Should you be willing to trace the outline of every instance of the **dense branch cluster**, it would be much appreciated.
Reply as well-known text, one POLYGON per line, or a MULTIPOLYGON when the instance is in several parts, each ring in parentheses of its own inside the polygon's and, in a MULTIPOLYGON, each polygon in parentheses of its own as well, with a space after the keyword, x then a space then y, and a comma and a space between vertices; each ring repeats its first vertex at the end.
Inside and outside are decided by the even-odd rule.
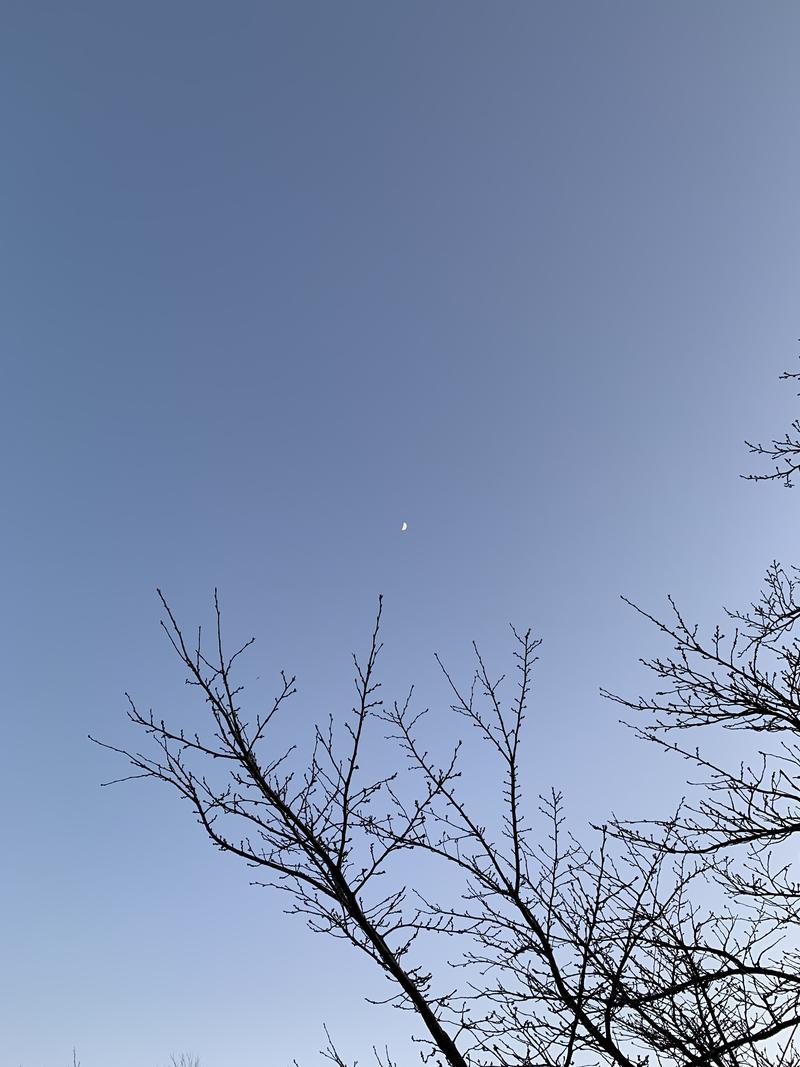
MULTIPOLYGON (((743 476, 749 481, 782 481, 787 488, 793 487, 800 470, 800 419, 794 419, 791 424, 790 429, 781 437, 773 439, 769 444, 745 442, 752 454, 775 464, 774 470, 763 473, 750 474, 743 476)), ((800 373, 786 371, 780 376, 782 380, 794 382, 800 381, 800 373)))

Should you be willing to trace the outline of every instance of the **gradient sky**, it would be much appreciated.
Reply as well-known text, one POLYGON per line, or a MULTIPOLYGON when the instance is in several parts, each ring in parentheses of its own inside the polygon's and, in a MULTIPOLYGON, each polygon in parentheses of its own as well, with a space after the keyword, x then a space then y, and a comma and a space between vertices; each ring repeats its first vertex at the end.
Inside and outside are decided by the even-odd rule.
POLYGON ((257 635, 251 662, 265 697, 280 666, 300 675, 294 725, 301 739, 315 718, 351 706, 351 652, 366 645, 379 592, 385 595, 384 685, 390 698, 415 680, 444 746, 455 734, 434 650, 463 678, 473 637, 499 671, 510 667, 509 620, 544 637, 525 757, 531 795, 561 785, 575 826, 617 810, 646 813, 680 795, 680 770, 633 745, 598 686, 630 692, 647 685, 636 658, 664 647, 617 597, 621 592, 656 610, 669 592, 702 621, 751 599, 771 558, 793 559, 800 496, 738 479, 752 465, 741 442, 784 430, 798 403, 776 375, 798 355, 800 255, 800 7, 795 3, 250 3, 3 0, 0 4, 0 359, 2 363, 2 657, 0 1015, 1 1067, 65 1067, 74 1044, 85 1067, 162 1067, 171 1051, 194 1049, 205 1067, 314 1065, 326 1020, 344 1053, 366 1062, 371 1043, 389 1041, 402 1064, 418 1061, 404 1040, 411 1018, 362 1003, 386 989, 365 961, 283 917, 277 897, 248 885, 249 871, 211 849, 187 808, 163 785, 99 786, 124 768, 86 735, 134 745, 123 693, 178 719, 192 706, 159 627, 158 584, 189 627, 207 618, 216 584, 232 640, 257 635))

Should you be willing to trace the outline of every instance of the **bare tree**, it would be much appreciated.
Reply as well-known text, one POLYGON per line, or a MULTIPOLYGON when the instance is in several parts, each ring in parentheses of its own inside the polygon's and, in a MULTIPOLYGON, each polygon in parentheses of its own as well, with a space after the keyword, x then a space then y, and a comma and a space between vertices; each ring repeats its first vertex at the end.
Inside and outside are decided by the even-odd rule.
POLYGON ((345 939, 369 956, 396 985, 401 996, 419 1016, 434 1046, 451 1067, 464 1067, 466 1062, 447 1028, 443 1025, 439 998, 432 990, 432 976, 410 962, 409 951, 417 931, 404 920, 405 887, 383 891, 388 866, 414 836, 436 794, 454 773, 452 767, 439 773, 438 780, 412 810, 393 822, 393 839, 383 844, 371 832, 373 807, 380 796, 389 792, 395 775, 366 778, 359 763, 365 735, 382 706, 374 673, 379 652, 380 603, 369 650, 363 663, 354 657, 356 698, 341 744, 331 721, 315 728, 309 757, 297 762, 293 748, 277 754, 269 749, 266 731, 295 692, 295 679, 281 672, 281 685, 269 711, 247 721, 240 705, 242 690, 233 678, 233 667, 251 640, 229 655, 224 652, 219 605, 215 594, 216 623, 212 652, 203 650, 200 631, 192 649, 160 591, 165 614, 164 630, 187 673, 186 682, 197 689, 208 708, 210 733, 187 733, 139 711, 131 700, 128 717, 155 741, 156 756, 124 752, 137 772, 130 777, 153 777, 169 783, 191 803, 201 825, 217 847, 241 858, 291 899, 290 911, 305 917, 312 929, 345 939), (222 768, 222 775, 208 775, 208 768, 222 768))
MULTIPOLYGON (((782 481, 787 488, 792 488, 800 471, 800 419, 795 419, 783 437, 776 438, 767 444, 746 442, 747 446, 752 454, 769 460, 775 463, 775 469, 766 473, 749 474, 744 476, 749 481, 782 481)), ((785 371, 780 376, 781 380, 796 382, 800 380, 800 373, 785 371)))
MULTIPOLYGON (((671 642, 672 653, 641 662, 659 679, 655 693, 634 699, 604 694, 637 714, 632 725, 640 739, 682 758, 699 776, 689 797, 672 819, 614 822, 611 834, 638 854, 673 855, 681 863, 692 860, 704 866, 704 880, 718 891, 718 904, 705 921, 716 937, 713 953, 729 976, 722 982, 728 1009, 734 1008, 733 1028, 717 1051, 736 1056, 721 1062, 786 1065, 800 1063, 796 1040, 800 1020, 800 890, 796 862, 800 828, 800 610, 800 569, 771 563, 758 598, 744 611, 725 611, 725 622, 704 635, 697 624, 689 623, 671 597, 666 621, 631 605, 671 642), (744 758, 714 756, 698 744, 697 735, 712 744, 730 731, 742 738, 744 758)), ((781 480, 790 488, 800 468, 800 421, 793 422, 791 433, 767 446, 750 446, 751 452, 777 461, 775 473, 747 476, 752 480, 781 480)), ((786 372, 781 379, 798 380, 800 375, 786 372)))
MULTIPOLYGON (((681 848, 682 812, 658 826, 658 835, 620 834, 618 826, 598 827, 599 841, 593 852, 562 835, 561 796, 554 794, 541 806, 551 829, 546 845, 537 842, 523 816, 518 755, 521 728, 530 680, 531 644, 529 635, 516 635, 519 676, 517 698, 505 705, 477 649, 475 682, 466 692, 451 681, 455 711, 469 721, 504 766, 506 813, 499 838, 492 839, 457 792, 458 782, 447 781, 437 792, 414 844, 464 871, 465 888, 460 906, 429 904, 426 914, 444 933, 465 935, 472 943, 464 958, 470 992, 447 1004, 451 1011, 457 1004, 475 1064, 572 1064, 588 1053, 617 1064, 641 1062, 646 1055, 666 1064, 767 1064, 768 1043, 779 1034, 793 1035, 800 1013, 798 980, 788 977, 794 962, 779 951, 783 916, 701 905, 718 878, 717 863, 702 852, 687 853, 681 848)), ((401 750, 427 783, 436 769, 415 738, 406 710, 396 708, 391 718, 401 750)))
MULTIPOLYGON (((792 876, 791 853, 800 825, 800 645, 792 632, 800 612, 798 572, 772 566, 761 598, 745 613, 729 613, 730 638, 717 629, 706 642, 673 605, 671 622, 646 615, 674 644, 674 654, 648 662, 665 688, 636 700, 605 694, 638 714, 638 736, 680 755, 704 774, 696 802, 682 803, 671 817, 636 823, 608 820, 582 842, 566 831, 562 795, 529 796, 521 762, 539 640, 513 628, 515 678, 497 677, 474 645, 474 672, 464 685, 438 660, 451 696, 454 741, 447 753, 433 754, 425 738, 425 711, 416 708, 412 689, 403 701, 383 703, 377 678, 382 601, 365 657, 354 657, 356 699, 347 717, 313 726, 307 750, 275 747, 269 729, 295 694, 295 679, 283 673, 269 710, 248 715, 236 668, 252 641, 225 651, 218 599, 211 645, 188 639, 162 594, 162 626, 205 710, 204 726, 188 729, 140 711, 129 697, 129 719, 152 743, 148 753, 97 742, 128 758, 135 777, 163 780, 188 800, 210 841, 258 871, 257 880, 286 894, 289 911, 304 918, 313 930, 345 940, 370 958, 392 984, 388 1002, 417 1016, 423 1058, 454 1067, 578 1067, 586 1064, 681 1067, 800 1067, 794 1036, 800 1023, 800 958, 797 943, 800 885, 792 876), (731 768, 679 742, 683 731, 715 728, 741 730, 776 743, 752 764, 731 768), (495 769, 499 815, 474 810, 464 746, 470 737, 483 747, 482 774, 495 769), (388 745, 388 772, 368 771, 376 739, 388 745), (425 891, 416 873, 428 864, 437 872, 438 893, 425 891)), ((346 1064, 329 1035, 323 1055, 341 1067, 346 1064)), ((794 466, 776 473, 790 484, 794 466)), ((390 1067, 389 1052, 374 1057, 390 1067)))
POLYGON ((793 874, 796 835, 800 832, 800 690, 800 646, 792 631, 798 616, 796 572, 771 565, 761 597, 745 612, 728 612, 729 636, 718 626, 704 640, 697 625, 690 625, 671 599, 672 620, 662 621, 636 608, 673 642, 673 654, 644 661, 661 683, 654 695, 632 699, 606 694, 639 715, 632 725, 640 738, 686 760, 700 775, 691 796, 671 819, 615 822, 612 833, 636 852, 670 853, 682 862, 694 860, 702 865, 706 882, 718 891, 718 902, 704 923, 715 935, 707 949, 721 966, 716 980, 725 993, 725 1005, 736 1012, 720 1051, 736 1050, 736 1063, 785 1064, 800 1062, 794 1041, 800 1021, 800 885, 793 874), (689 732, 713 736, 716 731, 745 732, 752 758, 731 764, 684 740, 689 732))
MULTIPOLYGON (((440 761, 430 754, 419 736, 423 717, 408 699, 385 707, 376 680, 381 604, 366 657, 354 660, 356 701, 341 732, 331 722, 314 728, 309 754, 270 750, 268 728, 295 692, 295 679, 284 674, 270 710, 249 720, 242 711, 243 691, 233 671, 248 642, 229 655, 224 651, 219 603, 216 599, 213 653, 204 651, 200 633, 192 648, 163 597, 166 634, 208 711, 208 731, 175 728, 130 703, 129 718, 155 742, 153 756, 103 744, 128 757, 137 776, 164 780, 188 800, 213 844, 261 871, 257 884, 269 883, 289 896, 289 910, 304 917, 312 929, 346 940, 370 957, 394 984, 390 1002, 414 1012, 424 1026, 422 1053, 452 1065, 549 1065, 567 1067, 593 1057, 625 1067, 642 1063, 648 1054, 667 1064, 747 1063, 722 1057, 748 1039, 753 1048, 772 1033, 767 1023, 753 1030, 750 999, 734 996, 746 975, 763 983, 773 979, 753 932, 742 933, 730 916, 703 913, 692 899, 691 888, 708 875, 708 864, 700 855, 678 856, 683 824, 678 817, 663 828, 662 840, 628 835, 612 856, 608 828, 598 828, 596 847, 586 848, 566 833, 560 794, 540 798, 532 813, 524 797, 520 758, 538 640, 515 630, 516 685, 506 700, 502 679, 494 680, 477 647, 475 675, 464 690, 440 663, 453 696, 452 713, 468 725, 496 761, 504 811, 493 833, 470 805, 461 777, 461 740, 440 761), (413 851, 444 865, 461 880, 455 896, 444 902, 408 892, 407 859, 413 851), (366 732, 381 726, 395 752, 395 771, 371 778, 362 765, 366 732), (417 956, 419 937, 444 937, 457 958, 436 978, 417 956)), ((339 1056, 330 1040, 327 1057, 339 1056)))

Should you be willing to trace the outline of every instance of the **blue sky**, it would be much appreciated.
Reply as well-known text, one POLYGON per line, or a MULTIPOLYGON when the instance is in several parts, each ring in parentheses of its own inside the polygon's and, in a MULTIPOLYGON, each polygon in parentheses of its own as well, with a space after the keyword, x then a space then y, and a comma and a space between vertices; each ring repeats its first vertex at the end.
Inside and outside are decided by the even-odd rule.
POLYGON ((123 693, 178 718, 189 711, 181 676, 158 628, 157 584, 189 626, 207 617, 216 585, 232 639, 257 635, 253 663, 266 696, 281 665, 300 676, 296 730, 350 706, 350 653, 366 644, 379 592, 385 595, 384 686, 389 697, 415 680, 444 746, 455 730, 432 652, 463 676, 474 637, 499 669, 510 665, 509 620, 544 637, 526 761, 531 794, 561 785, 574 821, 671 801, 680 791, 679 771, 636 749, 597 690, 644 686, 636 658, 661 646, 617 597, 621 592, 654 609, 670 591, 701 621, 752 597, 771 558, 793 559, 798 496, 738 479, 750 462, 741 441, 783 430, 797 401, 775 378, 798 354, 800 10, 794 3, 201 3, 4 2, 0 13, 0 229, 3 497, 0 641, 5 667, 0 782, 5 874, 0 882, 0 1063, 39 1067, 66 1063, 74 1043, 85 1067, 162 1065, 172 1050, 194 1048, 206 1067, 317 1063, 323 1020, 352 1057, 387 1039, 403 1055, 409 1018, 362 1004, 383 988, 365 963, 284 918, 273 895, 248 887, 248 872, 210 849, 188 811, 166 789, 140 783, 100 790, 121 768, 85 735, 131 744, 123 693))

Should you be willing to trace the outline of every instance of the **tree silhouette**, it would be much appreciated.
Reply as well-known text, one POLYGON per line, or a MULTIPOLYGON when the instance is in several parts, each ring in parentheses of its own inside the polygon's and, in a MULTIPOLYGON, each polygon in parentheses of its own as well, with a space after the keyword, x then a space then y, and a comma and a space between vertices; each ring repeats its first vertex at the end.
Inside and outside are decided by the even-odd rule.
MULTIPOLYGON (((769 460, 775 463, 775 469, 771 471, 744 475, 747 480, 758 481, 782 481, 787 488, 792 488, 800 471, 800 419, 794 419, 791 424, 790 429, 781 437, 773 439, 768 444, 745 442, 752 454, 769 460)), ((781 380, 796 382, 800 380, 800 373, 785 371, 780 376, 781 380)))
MULTIPOLYGON (((213 639, 189 641, 161 592, 162 626, 205 712, 205 727, 189 730, 129 706, 128 717, 151 741, 149 754, 98 742, 127 758, 134 772, 124 778, 154 778, 168 783, 189 802, 209 839, 259 872, 256 881, 286 893, 289 908, 318 932, 345 940, 369 957, 392 984, 389 1002, 414 1013, 420 1025, 422 1058, 456 1067, 565 1067, 598 1062, 628 1067, 646 1063, 695 1067, 789 1067, 800 1063, 793 1041, 800 1021, 799 884, 791 872, 800 820, 800 644, 793 634, 800 610, 797 571, 772 565, 761 596, 747 611, 727 614, 728 638, 718 627, 706 641, 672 601, 668 622, 640 610, 673 644, 673 653, 647 662, 659 681, 655 695, 632 699, 605 693, 635 713, 637 735, 687 760, 704 776, 698 798, 665 819, 600 823, 583 843, 566 831, 561 794, 529 797, 521 761, 539 639, 512 627, 514 679, 495 676, 475 645, 473 675, 462 684, 437 657, 452 698, 453 740, 447 753, 431 753, 412 690, 403 701, 384 703, 378 680, 382 600, 365 656, 354 658, 356 700, 347 716, 313 726, 307 749, 274 747, 269 729, 295 695, 295 679, 282 672, 270 709, 250 715, 235 671, 252 640, 226 652, 217 593, 213 639), (687 731, 747 730, 759 752, 751 763, 732 768, 680 740, 687 731), (484 746, 483 775, 495 767, 498 814, 476 810, 462 749, 467 734, 484 746), (420 862, 442 871, 439 895, 408 890, 420 862), (376 737, 389 746, 389 772, 369 771, 376 737), (434 969, 424 963, 439 940, 451 962, 434 969)), ((773 477, 790 482, 800 463, 800 444, 787 437, 783 452, 749 446, 781 462, 773 477)), ((324 1056, 341 1067, 346 1063, 329 1037, 324 1056)), ((391 1064, 388 1053, 374 1052, 379 1063, 391 1064)))

